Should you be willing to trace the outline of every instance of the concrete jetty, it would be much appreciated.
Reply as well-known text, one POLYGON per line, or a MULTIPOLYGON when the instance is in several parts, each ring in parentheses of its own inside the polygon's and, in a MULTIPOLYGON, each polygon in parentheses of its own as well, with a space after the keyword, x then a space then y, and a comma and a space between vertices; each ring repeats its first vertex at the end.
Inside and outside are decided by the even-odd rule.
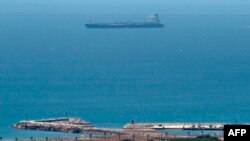
POLYGON ((127 129, 154 129, 158 130, 163 129, 175 129, 192 130, 223 130, 224 128, 225 123, 135 123, 130 123, 128 124, 127 124, 122 128, 127 129))

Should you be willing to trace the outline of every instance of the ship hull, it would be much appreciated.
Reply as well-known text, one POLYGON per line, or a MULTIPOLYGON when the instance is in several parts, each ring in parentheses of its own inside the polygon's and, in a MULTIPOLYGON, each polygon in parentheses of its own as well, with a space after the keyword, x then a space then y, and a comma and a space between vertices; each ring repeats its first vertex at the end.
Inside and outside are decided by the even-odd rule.
POLYGON ((162 28, 165 26, 162 24, 85 24, 86 28, 100 29, 103 28, 162 28))

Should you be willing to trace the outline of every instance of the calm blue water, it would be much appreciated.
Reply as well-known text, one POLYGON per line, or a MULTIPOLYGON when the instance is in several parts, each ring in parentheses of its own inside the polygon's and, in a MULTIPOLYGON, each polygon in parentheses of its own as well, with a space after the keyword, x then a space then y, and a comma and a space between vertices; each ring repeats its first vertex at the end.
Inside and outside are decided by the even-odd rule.
POLYGON ((102 127, 119 127, 133 119, 138 122, 236 122, 250 122, 249 105, 250 93, 250 20, 249 15, 217 14, 210 15, 206 14, 201 15, 197 14, 160 14, 162 22, 167 26, 163 29, 121 29, 89 30, 84 27, 84 23, 90 21, 112 21, 116 19, 143 20, 147 14, 119 14, 115 15, 105 14, 90 15, 79 13, 19 13, 0 13, 0 136, 5 138, 26 137, 32 136, 36 137, 55 136, 72 136, 68 134, 14 130, 8 127, 21 119, 35 119, 53 117, 63 117, 67 111, 69 116, 77 116, 102 127))

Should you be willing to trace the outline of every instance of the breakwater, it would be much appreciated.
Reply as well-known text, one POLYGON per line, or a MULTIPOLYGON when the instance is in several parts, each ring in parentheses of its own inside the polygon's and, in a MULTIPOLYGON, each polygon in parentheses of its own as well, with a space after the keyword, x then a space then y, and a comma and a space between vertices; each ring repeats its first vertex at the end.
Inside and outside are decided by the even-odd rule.
POLYGON ((118 135, 128 134, 126 135, 137 133, 152 133, 156 131, 153 129, 126 129, 106 128, 99 128, 95 127, 89 122, 84 121, 79 118, 71 117, 73 118, 54 118, 50 119, 34 120, 24 120, 12 125, 13 128, 20 129, 34 130, 49 131, 61 132, 72 133, 85 133, 90 134, 88 133, 99 134, 120 134, 118 135))
POLYGON ((176 136, 176 135, 161 132, 157 132, 157 129, 185 129, 189 130, 190 129, 194 130, 199 129, 208 130, 208 128, 215 130, 223 130, 223 124, 216 123, 214 124, 209 123, 204 124, 192 123, 135 123, 126 124, 123 128, 98 128, 93 126, 92 123, 84 121, 79 118, 71 117, 73 118, 56 118, 37 120, 24 120, 17 123, 12 126, 13 128, 29 130, 35 130, 48 131, 61 132, 74 133, 85 134, 83 138, 88 138, 91 140, 102 140, 106 141, 106 139, 115 140, 128 139, 135 140, 157 140, 172 139, 177 137, 180 138, 193 138, 197 136, 193 135, 184 135, 186 136, 180 135, 176 136))

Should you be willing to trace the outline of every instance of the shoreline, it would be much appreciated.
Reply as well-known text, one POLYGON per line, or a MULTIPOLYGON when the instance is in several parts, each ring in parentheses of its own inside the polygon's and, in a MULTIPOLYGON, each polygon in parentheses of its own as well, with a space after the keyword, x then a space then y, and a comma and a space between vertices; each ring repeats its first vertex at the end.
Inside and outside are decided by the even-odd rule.
POLYGON ((132 135, 130 136, 126 135, 120 136, 115 136, 97 137, 81 137, 63 138, 54 137, 48 138, 50 137, 40 138, 31 137, 29 138, 18 138, 6 139, 2 139, 2 141, 173 141, 177 140, 186 141, 205 141, 203 140, 210 141, 223 141, 223 135, 217 136, 197 136, 199 137, 193 136, 182 136, 170 135, 164 136, 162 133, 161 135, 149 136, 138 136, 132 135))

